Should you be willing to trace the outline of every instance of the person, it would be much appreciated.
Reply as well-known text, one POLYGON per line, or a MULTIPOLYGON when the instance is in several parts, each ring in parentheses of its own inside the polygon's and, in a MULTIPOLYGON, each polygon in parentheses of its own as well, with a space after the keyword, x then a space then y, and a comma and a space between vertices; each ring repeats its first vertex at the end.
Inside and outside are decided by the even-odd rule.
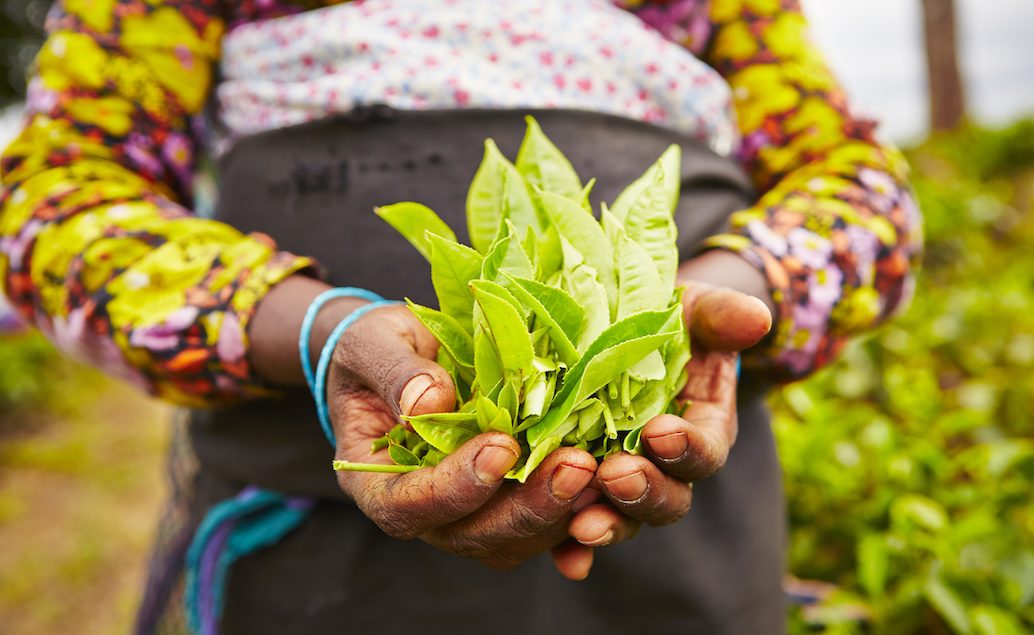
MULTIPOLYGON (((30 83, 25 128, 3 155, 0 277, 12 305, 63 349, 186 409, 179 413, 170 463, 174 496, 162 524, 137 631, 183 632, 183 593, 200 632, 307 633, 332 627, 383 633, 406 627, 446 630, 746 633, 782 632, 783 511, 775 450, 761 397, 771 383, 802 378, 833 359, 848 337, 880 323, 906 301, 921 228, 901 155, 875 140, 873 122, 851 115, 842 92, 806 35, 806 22, 795 0, 516 0, 498 4, 465 0, 362 1, 58 0, 30 83), (454 227, 462 225, 462 201, 485 136, 514 150, 523 113, 533 111, 582 175, 600 175, 602 201, 637 175, 668 142, 680 143, 687 154, 679 213, 680 274, 693 348, 684 417, 664 415, 646 424, 643 456, 615 455, 602 462, 572 447, 555 451, 523 486, 502 480, 520 450, 505 434, 481 434, 434 468, 403 475, 333 473, 303 376, 298 339, 307 308, 326 290, 344 285, 430 302, 427 268, 368 209, 407 198, 433 203, 454 227), (208 159, 216 165, 218 202, 194 202, 197 177, 208 159), (737 351, 745 350, 742 381, 736 378, 737 351)), ((369 442, 403 415, 454 408, 451 380, 434 361, 435 341, 406 310, 385 305, 357 318, 334 349, 327 393, 340 458, 369 459, 369 442)), ((317 353, 334 328, 367 302, 357 296, 327 302, 316 316, 309 343, 317 353)))

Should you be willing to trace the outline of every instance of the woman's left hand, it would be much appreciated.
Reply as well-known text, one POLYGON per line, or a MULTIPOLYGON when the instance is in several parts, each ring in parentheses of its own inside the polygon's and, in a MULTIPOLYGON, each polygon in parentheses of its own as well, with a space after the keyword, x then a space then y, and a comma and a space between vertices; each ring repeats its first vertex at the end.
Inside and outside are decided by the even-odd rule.
POLYGON ((737 434, 736 398, 738 353, 760 342, 772 327, 772 312, 761 299, 726 287, 687 278, 694 272, 684 265, 680 284, 686 287, 683 297, 687 326, 691 335, 692 358, 687 365, 688 381, 679 398, 691 404, 682 417, 661 414, 647 423, 642 435, 644 456, 622 453, 609 456, 597 470, 598 487, 610 502, 585 507, 575 516, 568 529, 572 538, 584 545, 603 546, 616 518, 613 508, 634 520, 656 526, 673 523, 688 513, 691 503, 692 483, 712 475, 724 466, 737 434))

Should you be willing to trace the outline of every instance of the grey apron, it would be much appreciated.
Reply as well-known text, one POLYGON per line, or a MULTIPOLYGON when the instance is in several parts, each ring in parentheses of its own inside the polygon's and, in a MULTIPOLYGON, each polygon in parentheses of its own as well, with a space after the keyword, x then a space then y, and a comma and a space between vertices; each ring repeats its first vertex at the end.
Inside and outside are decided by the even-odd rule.
MULTIPOLYGON (((197 515, 249 484, 285 493, 320 499, 312 518, 274 547, 241 559, 230 572, 222 629, 230 634, 393 633, 411 629, 460 633, 680 633, 735 634, 782 633, 785 609, 781 587, 785 529, 780 473, 760 381, 744 376, 739 397, 740 436, 724 470, 695 486, 694 507, 684 520, 662 529, 644 528, 631 542, 598 550, 590 579, 577 583, 562 579, 544 555, 505 574, 439 551, 419 541, 401 542, 385 536, 341 493, 329 465, 333 452, 320 431, 311 397, 302 389, 281 398, 191 414, 190 435, 201 466, 197 486, 197 515)), ((412 199, 430 205, 466 240, 464 205, 467 187, 480 161, 484 137, 493 137, 506 155, 514 156, 524 131, 523 111, 466 110, 413 113, 374 106, 347 116, 249 137, 237 143, 219 164, 220 199, 216 218, 245 231, 270 234, 282 249, 318 258, 331 284, 368 288, 389 298, 410 298, 434 306, 428 265, 405 240, 370 211, 377 205, 412 199)), ((677 216, 680 251, 687 258, 701 239, 726 228, 729 214, 752 203, 749 182, 734 161, 719 157, 697 141, 662 128, 607 115, 559 110, 531 112, 584 177, 598 177, 593 202, 611 201, 673 142, 683 146, 683 192, 677 216)))

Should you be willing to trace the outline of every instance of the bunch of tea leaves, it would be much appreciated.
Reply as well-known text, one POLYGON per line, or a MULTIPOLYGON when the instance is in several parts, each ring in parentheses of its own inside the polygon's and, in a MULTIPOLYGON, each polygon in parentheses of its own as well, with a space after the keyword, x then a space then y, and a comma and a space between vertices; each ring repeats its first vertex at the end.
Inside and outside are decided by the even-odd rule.
POLYGON ((675 275, 678 261, 673 213, 679 197, 680 149, 674 145, 595 219, 588 199, 594 180, 583 186, 571 164, 531 118, 515 164, 505 158, 492 140, 486 141, 484 159, 470 186, 466 208, 471 247, 458 243, 452 229, 426 206, 409 202, 378 208, 378 215, 400 232, 429 260, 439 310, 408 302, 410 309, 441 343, 437 361, 452 375, 461 405, 456 412, 405 417, 410 429, 398 426, 374 445, 374 451, 387 448, 395 467, 335 461, 335 469, 404 471, 434 464, 479 433, 496 430, 513 436, 522 445, 522 458, 508 476, 523 482, 550 452, 561 446, 581 447, 600 459, 617 451, 639 452, 642 426, 658 413, 677 411, 674 399, 686 382, 685 368, 690 352, 675 275))

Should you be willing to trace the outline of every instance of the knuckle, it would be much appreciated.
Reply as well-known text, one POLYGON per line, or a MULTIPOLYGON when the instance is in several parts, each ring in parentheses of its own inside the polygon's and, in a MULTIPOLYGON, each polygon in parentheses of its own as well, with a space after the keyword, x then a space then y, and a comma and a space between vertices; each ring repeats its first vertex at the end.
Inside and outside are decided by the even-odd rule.
POLYGON ((455 555, 480 561, 485 561, 491 559, 497 554, 497 550, 481 537, 470 533, 454 532, 445 532, 439 538, 439 548, 455 555))
POLYGON ((542 534, 545 529, 555 523, 555 519, 548 513, 530 506, 512 506, 510 510, 510 521, 509 526, 515 535, 524 538, 529 538, 542 534))
POLYGON ((416 538, 420 533, 414 525, 405 514, 401 514, 396 510, 388 510, 382 509, 370 516, 373 521, 384 533, 393 538, 403 540, 410 540, 416 538))

